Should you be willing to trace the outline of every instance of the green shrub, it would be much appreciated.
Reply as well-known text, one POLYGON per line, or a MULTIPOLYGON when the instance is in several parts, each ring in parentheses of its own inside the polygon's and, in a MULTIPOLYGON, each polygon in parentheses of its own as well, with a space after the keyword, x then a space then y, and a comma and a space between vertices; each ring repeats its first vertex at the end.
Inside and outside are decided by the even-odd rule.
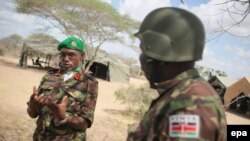
POLYGON ((115 94, 117 100, 121 101, 122 104, 126 104, 126 114, 130 116, 141 117, 144 115, 144 114, 148 109, 150 105, 152 100, 157 96, 157 94, 155 90, 150 89, 148 85, 145 85, 138 88, 136 88, 132 85, 128 85, 130 86, 126 88, 121 88, 116 91, 115 94))

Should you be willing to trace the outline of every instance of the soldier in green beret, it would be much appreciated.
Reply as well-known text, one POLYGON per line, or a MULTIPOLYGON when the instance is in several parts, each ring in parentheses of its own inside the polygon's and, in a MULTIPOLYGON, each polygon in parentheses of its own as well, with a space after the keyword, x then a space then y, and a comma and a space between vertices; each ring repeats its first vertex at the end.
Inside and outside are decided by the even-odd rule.
POLYGON ((226 120, 224 110, 222 104, 218 95, 215 91, 206 81, 202 79, 198 72, 194 67, 196 61, 201 59, 203 51, 205 39, 205 31, 202 23, 194 14, 182 9, 170 7, 166 7, 157 9, 148 14, 141 24, 139 32, 134 35, 139 38, 141 43, 140 47, 142 51, 140 58, 141 67, 150 83, 151 88, 156 89, 160 95, 154 100, 153 100, 148 111, 140 122, 138 126, 129 130, 127 141, 226 141, 226 120))
POLYGON ((27 111, 31 118, 37 118, 37 126, 34 133, 33 138, 34 141, 86 141, 86 129, 91 127, 93 121, 98 92, 98 82, 89 74, 84 72, 84 69, 82 65, 82 61, 84 57, 85 42, 75 37, 70 37, 59 43, 57 48, 60 52, 60 63, 61 65, 59 69, 49 71, 42 79, 38 89, 33 88, 33 93, 30 98, 28 102, 28 106, 27 111))

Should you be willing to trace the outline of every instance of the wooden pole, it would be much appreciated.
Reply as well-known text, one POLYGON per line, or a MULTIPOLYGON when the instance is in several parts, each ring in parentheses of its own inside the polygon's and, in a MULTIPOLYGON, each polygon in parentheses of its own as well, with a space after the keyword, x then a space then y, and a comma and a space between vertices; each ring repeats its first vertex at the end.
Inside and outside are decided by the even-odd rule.
POLYGON ((27 45, 24 41, 23 45, 22 50, 20 54, 20 57, 18 67, 25 68, 27 67, 27 63, 28 53, 27 45))

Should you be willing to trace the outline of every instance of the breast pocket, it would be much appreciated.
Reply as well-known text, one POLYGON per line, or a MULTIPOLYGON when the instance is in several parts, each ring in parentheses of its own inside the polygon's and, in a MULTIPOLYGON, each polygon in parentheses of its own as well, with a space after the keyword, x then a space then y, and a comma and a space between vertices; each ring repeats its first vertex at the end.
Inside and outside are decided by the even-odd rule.
POLYGON ((67 110, 67 112, 71 113, 73 115, 79 115, 80 113, 80 109, 81 111, 82 104, 85 99, 87 94, 75 89, 68 89, 66 92, 68 95, 69 102, 67 110))

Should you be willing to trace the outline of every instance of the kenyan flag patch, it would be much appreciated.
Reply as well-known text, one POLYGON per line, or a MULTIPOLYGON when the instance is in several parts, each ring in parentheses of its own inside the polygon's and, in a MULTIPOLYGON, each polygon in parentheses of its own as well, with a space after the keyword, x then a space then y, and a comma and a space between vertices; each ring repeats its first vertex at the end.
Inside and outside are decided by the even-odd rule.
POLYGON ((182 114, 184 115, 173 115, 169 117, 169 133, 170 137, 190 138, 197 138, 199 137, 200 125, 200 120, 198 115, 186 115, 182 114))

